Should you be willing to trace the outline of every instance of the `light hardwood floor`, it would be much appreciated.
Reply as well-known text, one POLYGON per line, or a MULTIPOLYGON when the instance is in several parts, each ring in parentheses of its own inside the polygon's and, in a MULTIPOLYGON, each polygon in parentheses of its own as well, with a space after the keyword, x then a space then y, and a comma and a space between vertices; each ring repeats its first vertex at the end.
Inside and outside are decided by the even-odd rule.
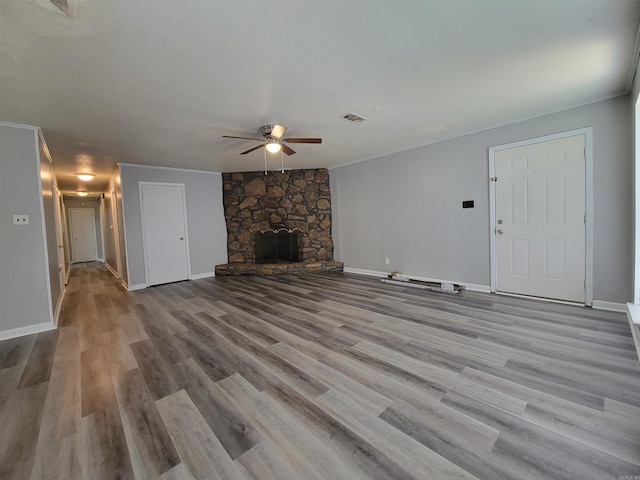
POLYGON ((469 292, 457 296, 386 285, 373 278, 344 274, 266 277, 222 277, 160 286, 127 294, 102 265, 90 264, 73 268, 58 330, 0 342, 0 477, 4 479, 383 479, 640 479, 640 369, 625 315, 583 308, 469 292))

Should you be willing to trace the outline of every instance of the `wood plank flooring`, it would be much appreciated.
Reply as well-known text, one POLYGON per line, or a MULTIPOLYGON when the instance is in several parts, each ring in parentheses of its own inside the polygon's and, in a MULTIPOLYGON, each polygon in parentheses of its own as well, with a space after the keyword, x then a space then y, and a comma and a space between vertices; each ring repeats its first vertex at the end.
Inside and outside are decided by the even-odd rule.
POLYGON ((0 479, 236 479, 240 480, 335 479, 640 479, 640 367, 625 314, 471 292, 449 295, 381 284, 377 279, 346 274, 263 277, 218 277, 126 292, 102 265, 94 263, 73 267, 58 330, 0 342, 0 479))

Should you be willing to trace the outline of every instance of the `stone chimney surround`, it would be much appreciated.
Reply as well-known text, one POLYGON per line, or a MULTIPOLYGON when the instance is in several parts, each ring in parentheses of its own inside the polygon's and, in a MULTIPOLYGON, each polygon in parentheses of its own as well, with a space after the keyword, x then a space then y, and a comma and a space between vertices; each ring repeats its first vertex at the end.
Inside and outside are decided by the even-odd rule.
POLYGON ((331 234, 331 198, 328 169, 306 169, 281 172, 261 172, 223 173, 223 199, 227 232, 228 266, 216 266, 216 274, 249 274, 254 273, 251 265, 255 264, 255 233, 277 228, 295 229, 302 232, 302 263, 310 267, 305 270, 304 265, 279 265, 277 269, 262 265, 256 268, 260 274, 294 271, 318 271, 335 270, 336 264, 342 271, 342 263, 333 261, 333 242, 331 234), (229 268, 237 270, 230 272, 229 268))

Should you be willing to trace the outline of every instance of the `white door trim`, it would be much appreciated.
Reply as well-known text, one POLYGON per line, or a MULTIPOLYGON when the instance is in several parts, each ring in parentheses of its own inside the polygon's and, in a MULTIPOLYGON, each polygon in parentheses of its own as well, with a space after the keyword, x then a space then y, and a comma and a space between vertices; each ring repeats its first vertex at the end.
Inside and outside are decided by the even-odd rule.
POLYGON ((54 181, 53 186, 53 198, 52 198, 54 209, 54 215, 56 227, 56 239, 58 266, 59 275, 60 279, 61 289, 64 290, 66 285, 66 269, 64 249, 64 244, 62 230, 62 218, 63 218, 61 206, 63 199, 62 195, 59 191, 56 183, 54 181))
MULTIPOLYGON (((633 304, 640 304, 640 96, 636 98, 634 106, 634 129, 633 133, 634 141, 634 216, 635 221, 634 230, 634 281, 633 304)), ((638 310, 634 308, 634 312, 638 310)))
POLYGON ((585 208, 586 212, 585 239, 585 304, 590 307, 593 302, 593 127, 578 129, 507 144, 489 147, 490 211, 490 258, 491 292, 496 293, 497 273, 497 257, 495 237, 496 225, 495 209, 496 193, 496 184, 492 180, 495 176, 495 154, 499 151, 581 135, 585 136, 585 208))
POLYGON ((121 260, 120 241, 118 210, 116 201, 117 197, 117 191, 115 185, 110 192, 110 205, 111 211, 110 213, 112 222, 111 236, 113 237, 117 276, 120 280, 123 278, 122 264, 121 260))
POLYGON ((186 205, 186 200, 185 185, 178 183, 158 182, 138 181, 138 186, 140 205, 141 220, 143 243, 143 251, 145 262, 145 283, 146 287, 150 287, 149 276, 149 267, 148 262, 149 254, 147 248, 147 234, 144 219, 143 185, 165 186, 174 187, 179 187, 182 195, 182 201, 185 237, 186 241, 185 247, 186 251, 186 256, 187 278, 190 279, 191 277, 190 252, 189 247, 190 240, 188 226, 188 221, 186 205))

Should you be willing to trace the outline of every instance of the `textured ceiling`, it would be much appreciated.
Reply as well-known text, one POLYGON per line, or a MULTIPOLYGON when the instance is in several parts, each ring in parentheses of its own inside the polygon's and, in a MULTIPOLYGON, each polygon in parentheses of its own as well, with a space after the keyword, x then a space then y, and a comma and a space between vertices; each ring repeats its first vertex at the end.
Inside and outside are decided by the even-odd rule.
MULTIPOLYGON (((62 191, 77 190, 74 172, 91 171, 99 175, 88 188, 101 191, 116 162, 169 166, 218 171, 246 171, 262 169, 264 157, 261 149, 248 155, 237 155, 257 143, 244 140, 222 139, 222 135, 258 136, 259 126, 274 122, 288 126, 287 136, 322 136, 322 145, 291 145, 298 153, 284 159, 286 168, 330 167, 350 163, 626 93, 630 87, 640 6, 639 0, 321 0, 206 0, 183 2, 160 0, 113 1, 95 0, 69 0, 71 16, 65 16, 42 0, 1 0, 0 5, 0 120, 40 126, 50 149, 62 191), (341 117, 351 111, 369 119, 353 125, 341 117)), ((268 157, 274 167, 280 163, 280 155, 268 157)))

